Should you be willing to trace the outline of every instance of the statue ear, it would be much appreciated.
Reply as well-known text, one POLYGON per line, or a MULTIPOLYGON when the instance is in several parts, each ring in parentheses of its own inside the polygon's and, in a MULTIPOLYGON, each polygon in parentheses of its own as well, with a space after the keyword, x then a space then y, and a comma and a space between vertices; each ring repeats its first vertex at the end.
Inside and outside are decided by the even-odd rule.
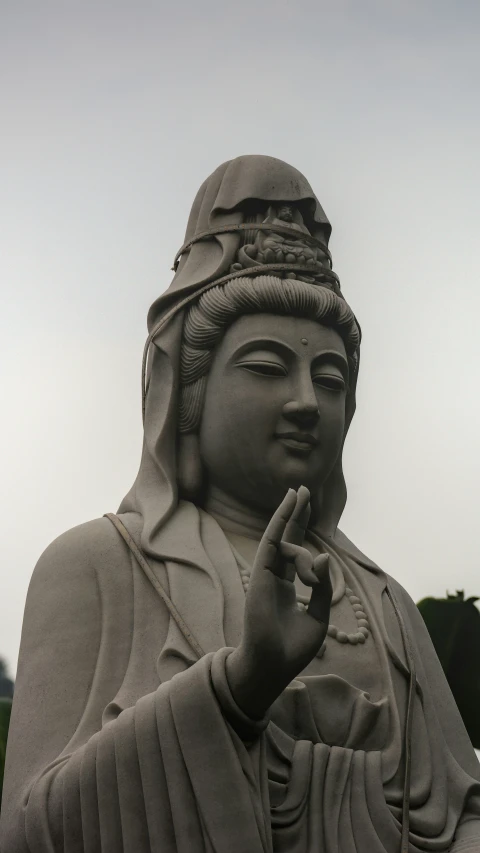
POLYGON ((194 502, 199 496, 201 492, 203 483, 203 469, 201 461, 198 435, 195 433, 180 433, 178 443, 177 470, 177 478, 179 493, 181 498, 194 502))

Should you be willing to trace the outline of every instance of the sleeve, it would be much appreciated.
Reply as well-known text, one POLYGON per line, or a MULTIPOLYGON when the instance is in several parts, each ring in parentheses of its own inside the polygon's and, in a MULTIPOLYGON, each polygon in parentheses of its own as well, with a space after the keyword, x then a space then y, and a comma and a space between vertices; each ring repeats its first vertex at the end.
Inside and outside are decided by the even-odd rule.
MULTIPOLYGON (((102 624, 101 601, 94 563, 88 557, 83 534, 77 528, 51 545, 40 560, 33 575, 26 604, 19 665, 8 747, 0 832, 1 853, 146 853, 160 849, 164 853, 216 853, 221 851, 267 853, 271 847, 261 776, 265 775, 261 737, 249 749, 224 717, 212 683, 212 666, 219 692, 228 691, 225 673, 225 649, 209 655, 141 699, 102 727, 100 711, 93 732, 84 726, 85 710, 95 692, 111 694, 108 670, 99 684, 98 663, 102 624)), ((119 648, 118 655, 127 655, 128 649, 119 648)))
POLYGON ((460 823, 455 837, 455 841, 449 853, 478 853, 480 846, 480 825, 478 820, 471 819, 460 823))

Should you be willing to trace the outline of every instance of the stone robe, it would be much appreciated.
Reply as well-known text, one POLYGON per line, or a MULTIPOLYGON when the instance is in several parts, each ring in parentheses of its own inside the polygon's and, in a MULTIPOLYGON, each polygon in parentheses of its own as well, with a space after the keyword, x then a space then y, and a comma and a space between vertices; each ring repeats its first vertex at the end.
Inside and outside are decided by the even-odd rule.
MULTIPOLYGON (((234 704, 225 675, 225 658, 241 637, 244 597, 236 560, 224 532, 210 515, 183 501, 161 530, 162 559, 149 562, 204 650, 198 661, 156 592, 109 521, 103 518, 78 527, 58 538, 42 556, 34 572, 27 601, 8 750, 0 833, 1 853, 287 853, 398 853, 402 791, 402 740, 408 677, 400 631, 386 593, 387 583, 394 590, 410 636, 419 677, 413 719, 410 851, 480 851, 480 775, 477 761, 419 613, 403 589, 362 556, 341 536, 323 541, 338 579, 343 576, 365 605, 372 632, 364 646, 350 647, 327 639, 327 651, 285 690, 264 721, 250 722, 234 704)), ((348 631, 355 626, 345 598, 333 607, 331 621, 348 631)), ((121 519, 139 542, 141 517, 130 512, 121 519)))

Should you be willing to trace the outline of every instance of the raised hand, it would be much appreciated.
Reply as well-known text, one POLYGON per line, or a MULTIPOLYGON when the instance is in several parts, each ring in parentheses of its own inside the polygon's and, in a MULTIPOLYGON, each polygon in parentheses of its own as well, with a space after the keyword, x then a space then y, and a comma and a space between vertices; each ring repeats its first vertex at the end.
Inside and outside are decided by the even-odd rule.
POLYGON ((309 493, 303 485, 298 491, 290 490, 274 514, 265 531, 257 551, 246 599, 243 636, 240 645, 228 658, 227 675, 232 693, 239 707, 252 718, 260 718, 288 684, 303 670, 316 654, 324 641, 327 631, 332 593, 327 554, 322 554, 313 559, 309 551, 302 546, 310 514, 309 493), (305 585, 313 589, 307 609, 297 603, 294 583, 296 573, 305 585))

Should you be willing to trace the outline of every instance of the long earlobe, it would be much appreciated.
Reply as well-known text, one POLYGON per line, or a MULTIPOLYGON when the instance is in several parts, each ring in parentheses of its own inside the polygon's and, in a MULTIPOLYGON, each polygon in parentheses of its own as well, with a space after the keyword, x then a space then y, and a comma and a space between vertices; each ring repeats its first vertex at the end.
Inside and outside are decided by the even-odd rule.
POLYGON ((197 433, 180 433, 178 445, 177 470, 177 478, 180 497, 194 502, 199 496, 202 490, 203 478, 203 470, 200 455, 199 439, 197 433))

